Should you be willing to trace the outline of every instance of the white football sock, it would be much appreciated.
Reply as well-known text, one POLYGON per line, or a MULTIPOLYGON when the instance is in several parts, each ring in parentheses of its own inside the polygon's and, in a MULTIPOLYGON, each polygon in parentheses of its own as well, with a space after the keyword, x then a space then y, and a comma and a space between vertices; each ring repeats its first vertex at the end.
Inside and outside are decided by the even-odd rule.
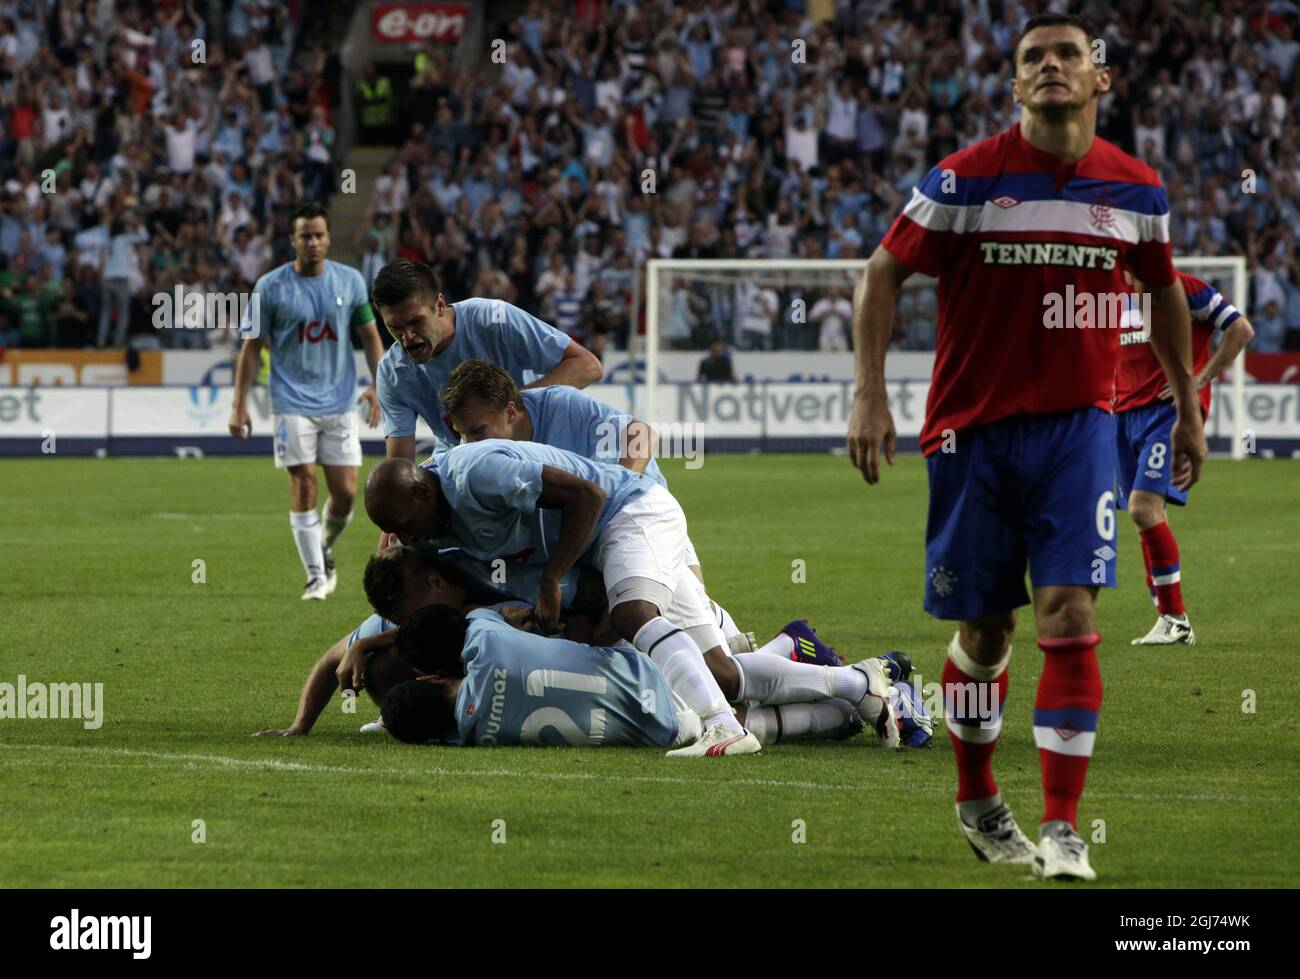
POLYGON ((300 558, 309 579, 323 578, 323 562, 320 519, 315 509, 304 512, 290 512, 291 529, 300 558))
POLYGON ((829 667, 794 662, 774 656, 741 656, 733 660, 740 675, 740 688, 737 700, 752 701, 767 705, 823 701, 832 697, 841 697, 857 705, 868 691, 868 680, 860 671, 847 667, 829 667))
POLYGON ((722 631, 725 638, 729 640, 734 637, 742 634, 729 612, 718 603, 712 602, 716 614, 719 627, 722 631))
POLYGON ((335 542, 351 521, 354 510, 350 512, 344 517, 336 517, 333 513, 331 507, 332 500, 327 500, 323 512, 324 536, 323 547, 327 549, 332 548, 335 542))
POLYGON ((755 652, 777 656, 787 660, 794 651, 796 646, 792 637, 782 632, 769 642, 758 648, 755 652))
POLYGON ((686 632, 662 617, 654 617, 634 635, 633 646, 647 654, 660 670, 672 691, 692 710, 700 716, 706 729, 719 723, 739 734, 743 731, 697 645, 686 632))
POLYGON ((800 703, 781 705, 748 707, 745 726, 764 746, 794 740, 830 737, 838 735, 845 729, 855 727, 856 708, 846 700, 832 699, 819 703, 800 703))

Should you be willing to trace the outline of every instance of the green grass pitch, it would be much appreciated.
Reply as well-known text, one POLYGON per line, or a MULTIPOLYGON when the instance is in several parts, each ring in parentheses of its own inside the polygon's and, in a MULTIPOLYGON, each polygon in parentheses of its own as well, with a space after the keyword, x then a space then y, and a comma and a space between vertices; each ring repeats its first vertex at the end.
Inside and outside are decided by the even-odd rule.
MULTIPOLYGON (((672 761, 649 749, 419 749, 356 731, 377 713, 367 701, 346 715, 335 700, 309 738, 252 739, 251 731, 290 723, 301 683, 317 655, 369 614, 358 579, 378 534, 361 512, 337 548, 342 583, 328 603, 300 602, 301 573, 287 525, 287 485, 268 459, 49 459, 0 462, 0 602, 5 610, 1 681, 103 682, 106 720, 96 732, 73 720, 0 719, 0 886, 431 886, 566 885, 1039 886, 1021 870, 978 864, 954 827, 952 752, 941 729, 931 750, 889 753, 862 740, 770 748, 755 758, 672 761), (206 562, 206 584, 192 582, 194 560, 206 562), (194 842, 196 820, 204 820, 206 843, 194 842), (791 842, 801 819, 807 842, 791 842)), ((1175 512, 1187 600, 1200 643, 1192 649, 1131 649, 1153 620, 1133 528, 1120 516, 1120 589, 1103 591, 1100 610, 1105 695, 1098 746, 1079 819, 1098 871, 1100 886, 1293 886, 1300 861, 1294 842, 1300 778, 1296 491, 1300 462, 1212 460, 1187 509, 1175 512)), ((920 609, 926 489, 922 460, 905 456, 870 489, 842 456, 709 456, 700 470, 663 467, 687 513, 712 595, 764 640, 792 617, 808 617, 850 660, 896 647, 910 652, 923 676, 937 680, 950 629, 920 609), (806 582, 793 581, 793 561, 806 562, 806 582)), ((1042 657, 1022 616, 1002 743, 995 762, 1005 798, 1030 830, 1042 811, 1029 713, 1042 657)))

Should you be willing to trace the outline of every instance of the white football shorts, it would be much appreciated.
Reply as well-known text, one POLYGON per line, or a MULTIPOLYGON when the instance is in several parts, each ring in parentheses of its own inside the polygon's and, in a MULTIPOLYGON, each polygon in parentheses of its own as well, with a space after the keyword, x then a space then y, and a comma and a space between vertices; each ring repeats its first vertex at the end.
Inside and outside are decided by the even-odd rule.
POLYGON ((596 542, 595 564, 602 574, 606 588, 609 609, 629 600, 646 600, 658 605, 661 615, 674 625, 690 632, 705 651, 715 645, 726 646, 704 587, 689 569, 686 562, 688 541, 686 519, 681 507, 667 490, 656 484, 644 494, 631 502, 608 523, 596 542), (705 630, 700 636, 695 635, 697 629, 705 630))
POLYGON ((276 467, 282 469, 293 466, 318 463, 331 466, 360 467, 362 460, 357 411, 350 410, 339 414, 319 416, 284 414, 274 414, 274 451, 276 467))

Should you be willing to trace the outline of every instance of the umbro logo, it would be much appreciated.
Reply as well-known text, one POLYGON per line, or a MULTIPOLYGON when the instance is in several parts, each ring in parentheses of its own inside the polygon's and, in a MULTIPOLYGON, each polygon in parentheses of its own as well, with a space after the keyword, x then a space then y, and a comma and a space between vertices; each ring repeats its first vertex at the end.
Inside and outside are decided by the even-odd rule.
POLYGON ((1016 206, 1019 202, 1018 200, 1012 197, 1004 195, 995 198, 990 202, 1004 209, 1016 206))
POLYGON ((1063 741, 1069 741, 1080 733, 1078 729, 1071 727, 1057 727, 1053 729, 1058 736, 1063 741))
POLYGON ((1163 475, 1162 471, 1150 469, 1145 472, 1146 476, 1153 479, 1159 479, 1163 475))
POLYGON ((1105 561, 1110 561, 1116 557, 1116 552, 1108 545, 1104 545, 1098 548, 1093 552, 1095 556, 1105 561))

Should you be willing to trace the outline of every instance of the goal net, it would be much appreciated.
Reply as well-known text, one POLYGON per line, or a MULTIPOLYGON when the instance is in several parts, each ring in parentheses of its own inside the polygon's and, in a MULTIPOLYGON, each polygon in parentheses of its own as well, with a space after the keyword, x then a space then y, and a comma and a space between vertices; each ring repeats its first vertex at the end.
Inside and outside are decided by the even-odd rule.
MULTIPOLYGON (((853 294, 866 265, 866 260, 768 259, 652 259, 646 264, 644 372, 636 376, 635 413, 668 429, 678 424, 701 427, 713 448, 782 451, 842 450, 852 395, 851 317, 853 294)), ((915 274, 906 282, 896 308, 891 348, 886 362, 887 384, 901 448, 916 448, 932 369, 937 310, 936 280, 915 274)), ((1212 450, 1243 458, 1244 363, 1241 357, 1215 388, 1216 407, 1207 425, 1212 450)), ((1244 258, 1176 257, 1175 266, 1211 283, 1243 313, 1248 280, 1244 258)), ((975 301, 994 302, 996 296, 983 296, 975 301)))

